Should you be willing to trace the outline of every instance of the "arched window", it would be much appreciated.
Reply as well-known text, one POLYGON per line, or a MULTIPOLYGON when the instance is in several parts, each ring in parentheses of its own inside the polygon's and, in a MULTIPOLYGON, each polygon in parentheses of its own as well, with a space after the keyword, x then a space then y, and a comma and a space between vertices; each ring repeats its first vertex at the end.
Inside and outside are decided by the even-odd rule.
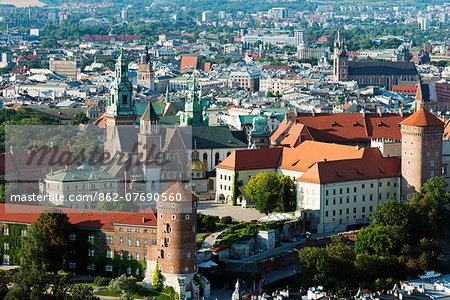
POLYGON ((203 156, 203 164, 206 169, 207 167, 208 163, 207 165, 208 157, 207 153, 204 153, 203 156))
POLYGON ((217 152, 216 151, 215 158, 215 165, 218 165, 220 162, 220 154, 217 152))

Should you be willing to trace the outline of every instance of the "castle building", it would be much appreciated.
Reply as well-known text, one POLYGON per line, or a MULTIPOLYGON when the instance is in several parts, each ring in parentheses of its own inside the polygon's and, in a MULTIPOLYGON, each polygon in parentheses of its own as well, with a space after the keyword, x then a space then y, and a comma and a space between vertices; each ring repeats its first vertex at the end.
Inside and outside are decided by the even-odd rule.
MULTIPOLYGON (((166 191, 168 197, 174 196, 174 201, 160 201, 157 206, 157 217, 158 221, 157 230, 157 245, 148 249, 148 258, 146 274, 144 280, 144 284, 148 286, 152 286, 152 278, 156 267, 159 267, 164 278, 165 284, 174 287, 175 291, 187 298, 199 298, 199 284, 194 280, 194 276, 197 272, 196 236, 197 232, 197 212, 198 198, 178 182, 166 191)), ((205 296, 210 293, 208 290, 205 296)))
POLYGON ((139 64, 138 63, 137 82, 138 86, 142 86, 147 88, 151 90, 155 90, 153 67, 149 57, 148 48, 146 44, 144 52, 141 56, 141 60, 139 64))
POLYGON ((363 61, 365 62, 349 61, 348 55, 343 36, 338 29, 337 37, 334 44, 333 75, 333 81, 356 81, 360 87, 375 85, 384 87, 387 90, 392 90, 392 86, 415 86, 418 79, 418 73, 414 63, 407 61, 398 61, 394 62, 390 61, 363 61))
POLYGON ((444 127, 444 123, 425 109, 421 109, 401 122, 402 146, 402 162, 401 166, 402 172, 402 194, 401 198, 405 200, 411 200, 413 193, 420 192, 421 187, 429 178, 442 175, 442 144, 444 127))

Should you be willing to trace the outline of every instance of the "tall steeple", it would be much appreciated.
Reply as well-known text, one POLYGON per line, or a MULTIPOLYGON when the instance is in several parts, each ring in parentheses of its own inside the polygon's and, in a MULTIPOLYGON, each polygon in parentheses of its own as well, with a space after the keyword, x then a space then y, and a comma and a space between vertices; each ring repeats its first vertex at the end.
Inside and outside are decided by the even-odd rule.
POLYGON ((194 73, 191 80, 187 81, 187 86, 189 90, 188 98, 185 104, 185 111, 181 114, 180 119, 180 124, 187 126, 189 125, 198 127, 199 126, 208 126, 208 117, 203 115, 203 107, 199 98, 198 94, 197 83, 196 78, 194 73))
POLYGON ((120 54, 117 60, 115 67, 115 78, 112 83, 110 88, 111 96, 107 104, 106 115, 110 117, 125 116, 136 116, 136 111, 135 102, 133 98, 133 88, 131 83, 128 77, 128 69, 127 64, 125 60, 123 50, 121 50, 120 54))
POLYGON ((152 63, 150 59, 148 46, 146 42, 144 51, 141 55, 140 61, 138 65, 137 82, 138 86, 142 86, 147 88, 151 90, 155 90, 154 81, 154 75, 152 63))

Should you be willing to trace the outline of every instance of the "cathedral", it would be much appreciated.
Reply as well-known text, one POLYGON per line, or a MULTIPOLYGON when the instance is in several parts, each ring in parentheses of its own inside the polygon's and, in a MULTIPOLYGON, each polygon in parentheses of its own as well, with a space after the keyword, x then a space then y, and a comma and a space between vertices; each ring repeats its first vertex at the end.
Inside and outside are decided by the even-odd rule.
POLYGON ((343 37, 339 29, 334 43, 333 76, 333 81, 356 81, 360 87, 371 86, 379 86, 383 87, 387 90, 392 90, 393 86, 415 86, 418 80, 418 73, 414 63, 407 60, 407 54, 403 55, 404 60, 398 61, 350 61, 343 37))
MULTIPOLYGON (((195 74, 188 83, 189 91, 188 98, 185 103, 184 110, 178 113, 179 120, 178 124, 172 126, 162 125, 150 101, 147 104, 145 112, 139 117, 136 111, 136 104, 133 95, 133 87, 128 76, 127 66, 122 52, 117 60, 115 78, 111 85, 111 97, 107 103, 106 114, 106 124, 105 153, 112 158, 108 166, 103 166, 101 170, 119 179, 119 194, 124 194, 131 189, 150 192, 159 192, 165 190, 178 181, 192 184, 191 188, 198 194, 205 196, 214 195, 214 188, 215 166, 231 154, 235 149, 247 149, 247 141, 244 131, 232 131, 226 126, 209 126, 209 119, 200 100, 195 74), (128 166, 122 163, 121 155, 131 157, 132 165, 128 166), (141 160, 153 162, 144 164, 139 164, 141 160)), ((145 52, 142 56, 141 64, 151 65, 145 52)))

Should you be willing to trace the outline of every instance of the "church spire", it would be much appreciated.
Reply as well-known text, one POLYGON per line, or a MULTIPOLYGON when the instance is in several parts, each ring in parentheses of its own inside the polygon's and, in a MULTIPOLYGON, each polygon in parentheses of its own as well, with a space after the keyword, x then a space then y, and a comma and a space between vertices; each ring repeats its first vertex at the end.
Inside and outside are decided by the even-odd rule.
POLYGON ((131 83, 128 77, 128 67, 124 57, 124 53, 123 49, 122 49, 115 65, 115 77, 111 84, 110 91, 111 93, 111 97, 107 104, 106 115, 111 117, 124 116, 136 116, 136 111, 135 102, 133 98, 133 88, 131 83))

